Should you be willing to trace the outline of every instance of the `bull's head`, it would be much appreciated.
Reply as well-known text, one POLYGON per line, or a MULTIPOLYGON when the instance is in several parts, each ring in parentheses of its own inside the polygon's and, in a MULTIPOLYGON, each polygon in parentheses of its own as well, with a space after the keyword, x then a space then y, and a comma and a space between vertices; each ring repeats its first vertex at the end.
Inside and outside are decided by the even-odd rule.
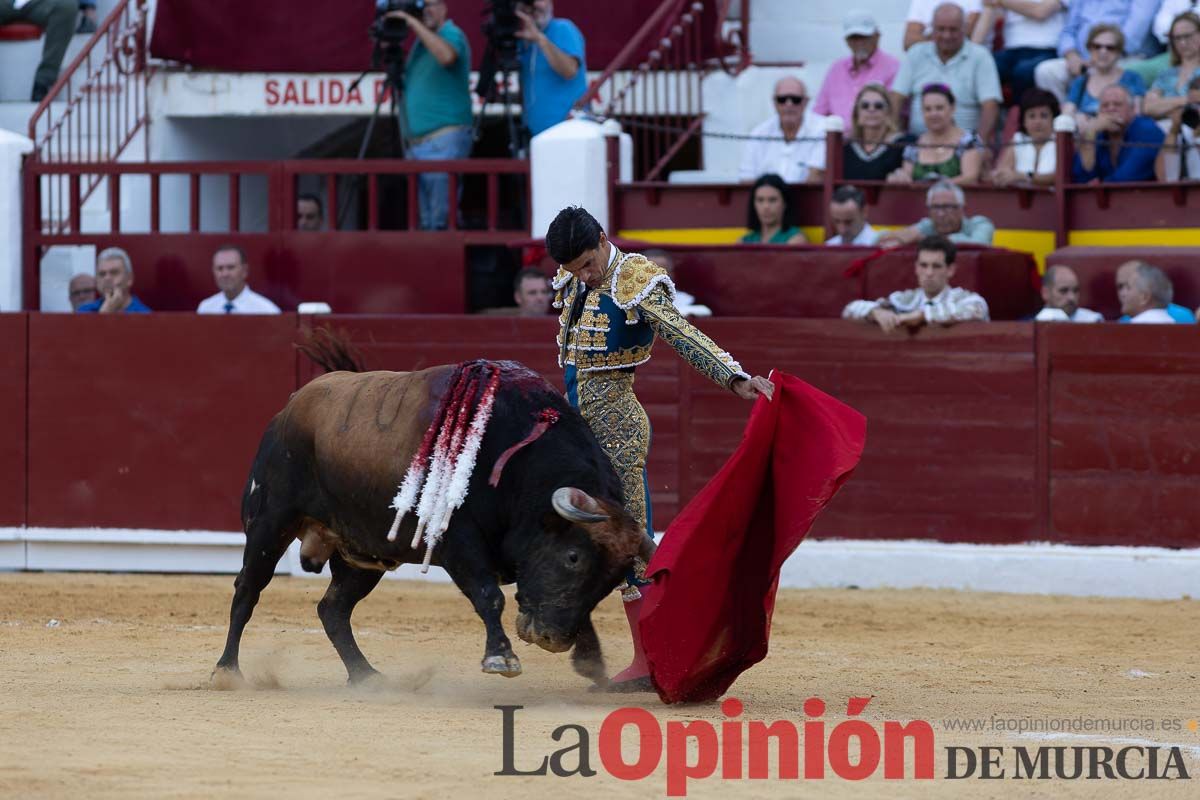
POLYGON ((648 561, 654 547, 653 542, 626 511, 617 504, 597 499, 576 488, 564 487, 552 492, 551 505, 554 513, 545 515, 543 522, 545 535, 538 536, 519 565, 517 601, 519 609, 515 627, 521 639, 553 652, 568 650, 580 638, 580 647, 595 639, 590 619, 591 610, 622 580, 638 555, 648 561))

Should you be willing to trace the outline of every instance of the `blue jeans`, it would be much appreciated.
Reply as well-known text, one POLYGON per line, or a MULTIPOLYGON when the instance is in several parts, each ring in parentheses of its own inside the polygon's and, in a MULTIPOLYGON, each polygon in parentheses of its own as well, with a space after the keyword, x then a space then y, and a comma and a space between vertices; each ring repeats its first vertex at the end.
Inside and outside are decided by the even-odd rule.
MULTIPOLYGON (((420 228, 426 230, 446 229, 449 210, 449 176, 445 173, 424 173, 419 176, 419 187, 418 191, 420 228)), ((468 126, 451 130, 410 146, 406 154, 408 158, 416 160, 443 160, 464 159, 470 155, 472 131, 468 126)), ((455 204, 456 211, 462 188, 460 183, 455 204)))
POLYGON ((1003 49, 993 55, 1001 83, 1010 85, 1012 90, 1012 102, 1018 104, 1024 91, 1035 86, 1034 71, 1039 63, 1057 56, 1055 49, 1025 48, 1003 49))

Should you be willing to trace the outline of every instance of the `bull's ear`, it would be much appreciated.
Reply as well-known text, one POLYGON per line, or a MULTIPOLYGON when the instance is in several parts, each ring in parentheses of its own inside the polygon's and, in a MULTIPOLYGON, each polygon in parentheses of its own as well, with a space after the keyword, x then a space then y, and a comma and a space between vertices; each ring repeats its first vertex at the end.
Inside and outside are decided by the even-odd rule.
POLYGON ((580 523, 592 523, 603 522, 609 519, 608 515, 602 512, 602 508, 598 502, 584 491, 572 487, 560 487, 552 493, 552 506, 559 515, 568 521, 580 523))

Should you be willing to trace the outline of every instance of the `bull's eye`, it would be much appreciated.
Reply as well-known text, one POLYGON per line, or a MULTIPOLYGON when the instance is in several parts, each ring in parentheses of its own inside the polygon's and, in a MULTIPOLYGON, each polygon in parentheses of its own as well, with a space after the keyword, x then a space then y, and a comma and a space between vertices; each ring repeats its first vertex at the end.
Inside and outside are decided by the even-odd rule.
POLYGON ((578 551, 571 549, 566 552, 566 561, 568 566, 573 567, 578 566, 580 559, 578 551))

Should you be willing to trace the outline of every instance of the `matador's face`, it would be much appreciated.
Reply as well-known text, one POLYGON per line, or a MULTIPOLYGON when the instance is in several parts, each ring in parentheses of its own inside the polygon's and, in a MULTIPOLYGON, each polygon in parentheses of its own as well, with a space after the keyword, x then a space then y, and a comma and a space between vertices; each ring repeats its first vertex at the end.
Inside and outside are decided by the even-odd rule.
POLYGON ((572 274, 590 288, 599 288, 606 272, 611 251, 611 245, 608 240, 605 233, 601 231, 597 248, 585 251, 573 261, 562 265, 563 269, 572 274))

